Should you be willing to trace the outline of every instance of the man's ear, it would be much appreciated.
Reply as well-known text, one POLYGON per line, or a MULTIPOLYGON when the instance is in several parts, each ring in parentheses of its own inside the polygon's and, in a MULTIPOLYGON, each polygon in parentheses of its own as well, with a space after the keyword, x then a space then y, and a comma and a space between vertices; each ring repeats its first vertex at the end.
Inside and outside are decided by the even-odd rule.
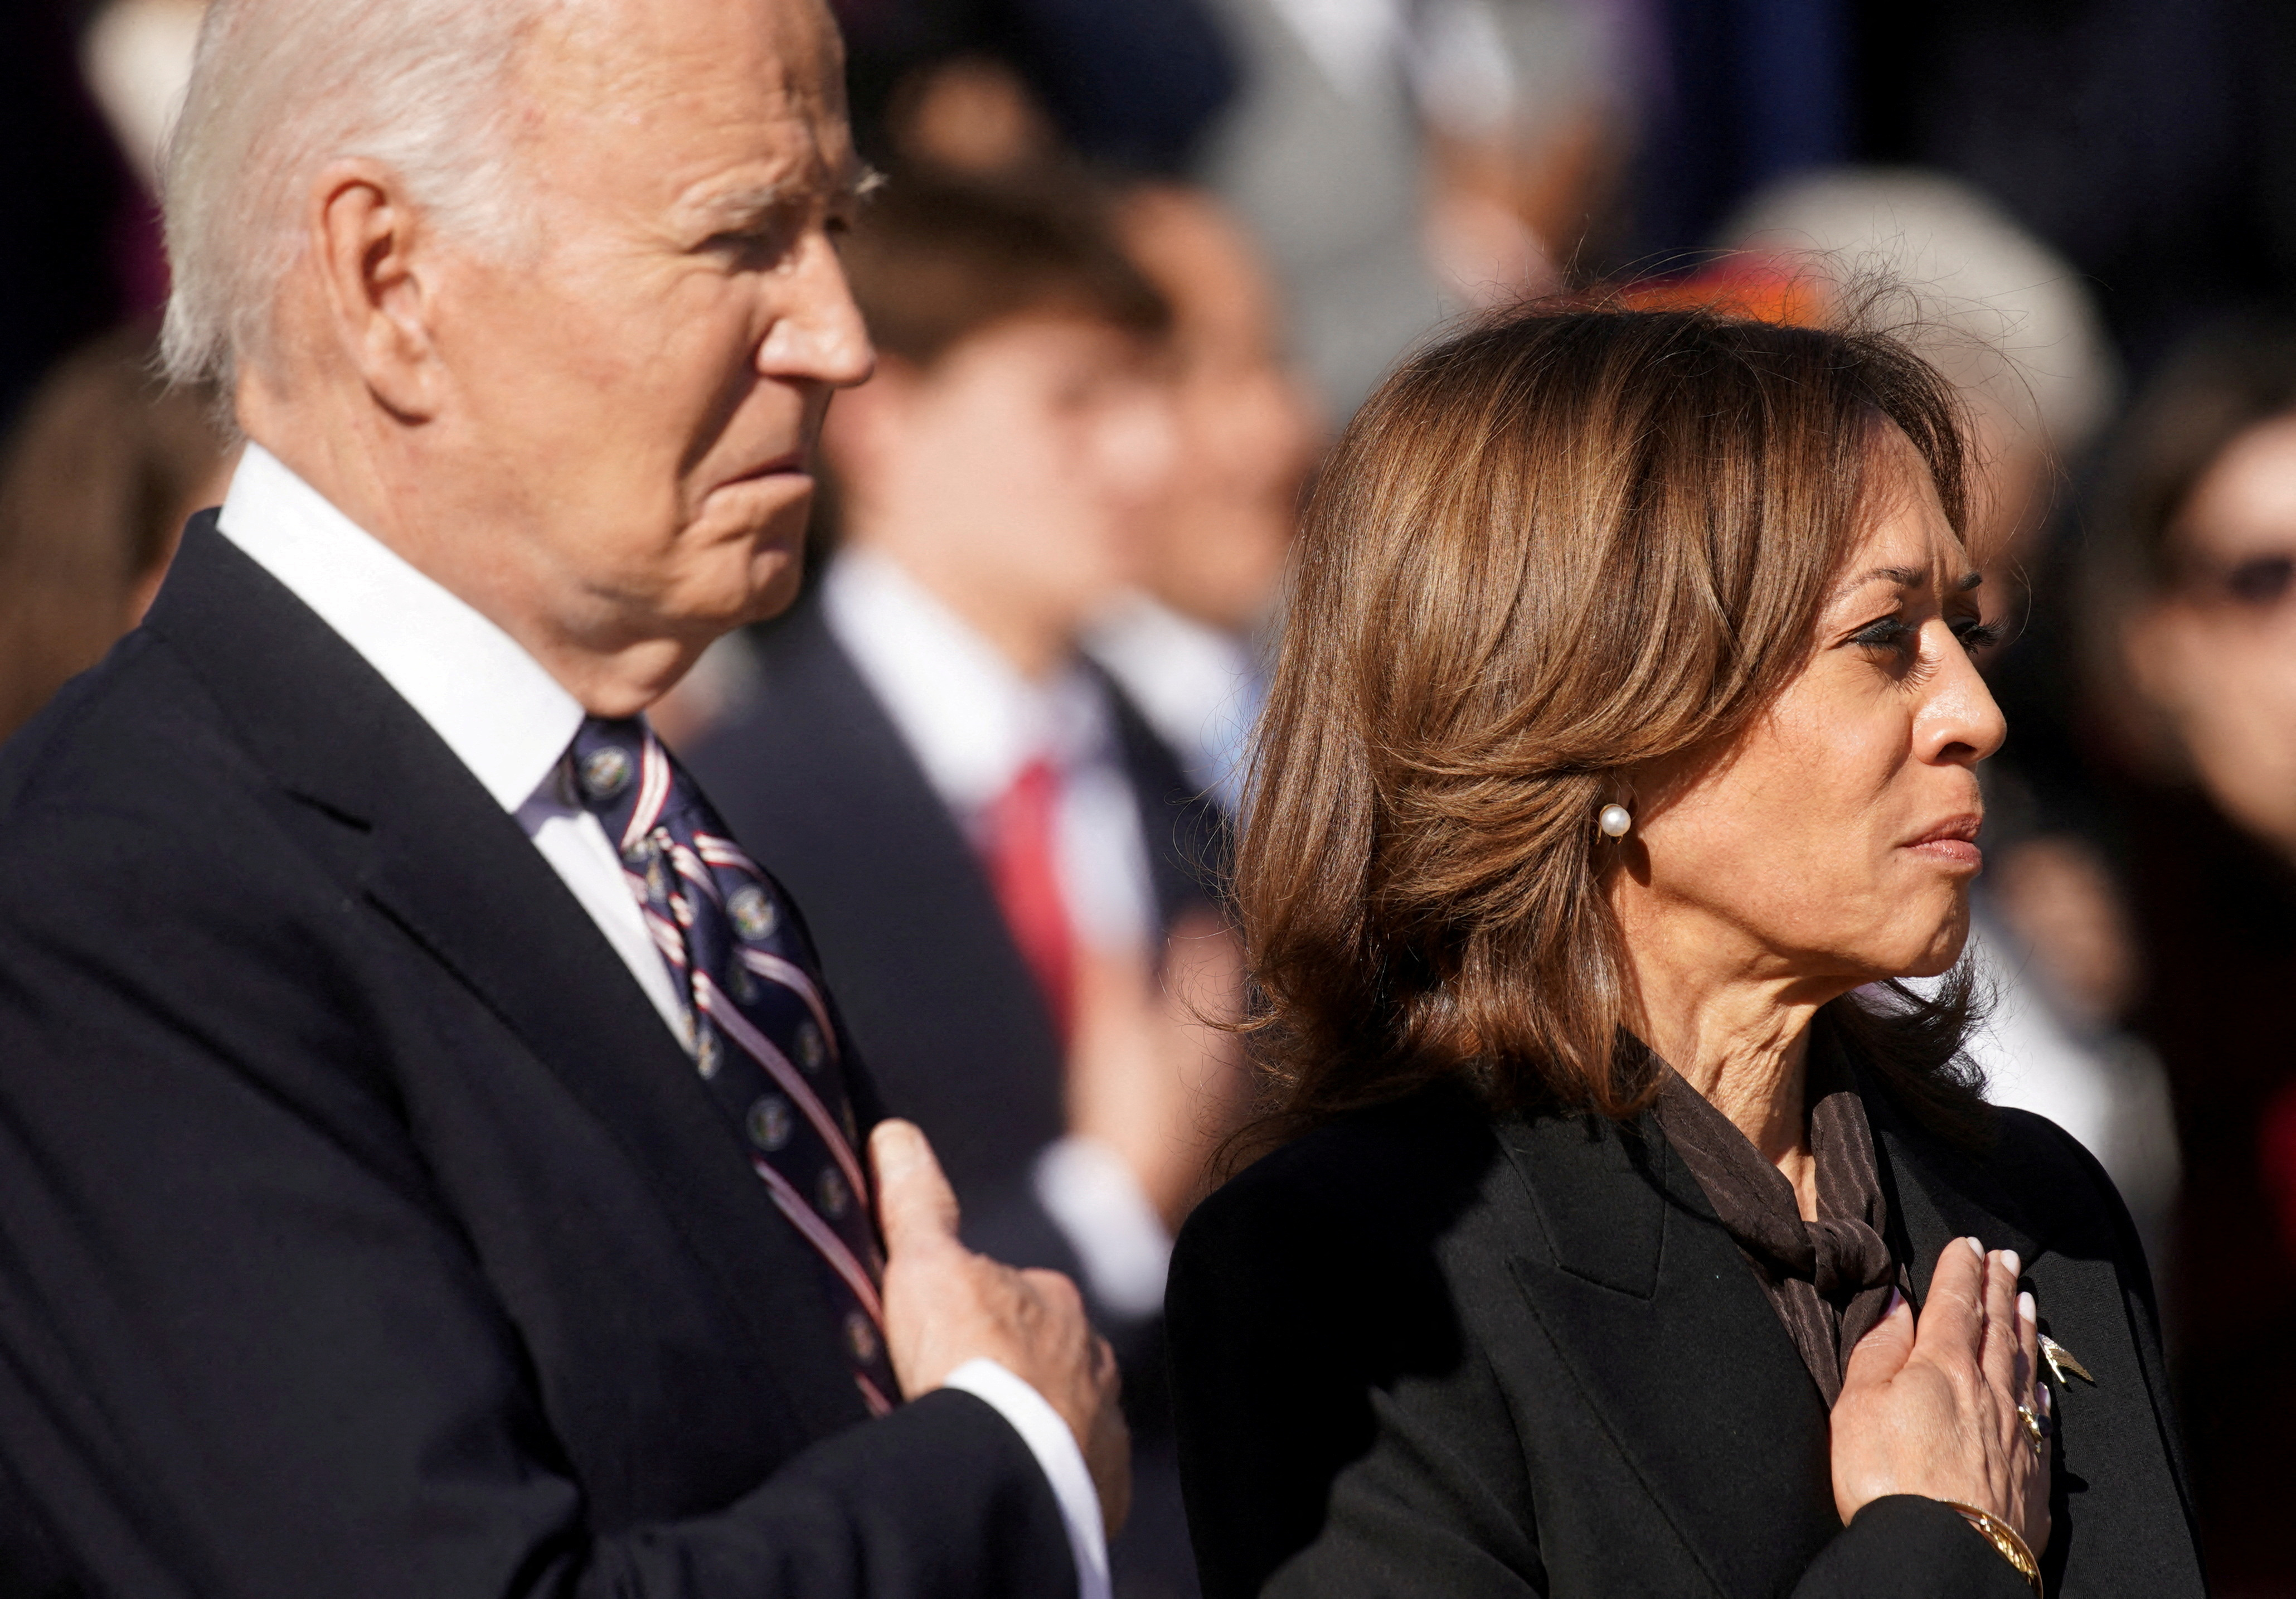
POLYGON ((354 159, 330 167, 316 187, 315 242, 324 289, 324 313, 342 349, 381 405, 406 421, 426 421, 437 414, 446 379, 432 336, 431 320, 439 285, 436 234, 409 201, 396 175, 376 162, 354 159))

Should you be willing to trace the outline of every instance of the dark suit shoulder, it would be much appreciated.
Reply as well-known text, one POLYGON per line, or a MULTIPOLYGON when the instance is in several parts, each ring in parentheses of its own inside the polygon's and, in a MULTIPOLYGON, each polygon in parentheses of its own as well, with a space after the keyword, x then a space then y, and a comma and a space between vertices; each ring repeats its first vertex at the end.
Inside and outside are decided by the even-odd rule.
POLYGON ((2064 1252, 2095 1258, 2122 1258, 2142 1275, 2145 1270, 2136 1230, 2115 1185, 2094 1155, 2066 1130, 2044 1116, 2020 1108, 1995 1107, 1988 1142, 1978 1149, 1951 1149, 1930 1140, 1923 1147, 1929 1174, 2022 1231, 2031 1242, 2064 1252))
POLYGON ((1444 1086, 1330 1122, 1275 1150, 1242 1169, 1198 1206, 1182 1230, 1177 1249, 1180 1254, 1211 1254, 1292 1242, 1303 1233, 1317 1237, 1345 1235, 1357 1249, 1372 1236, 1423 1239, 1445 1226, 1472 1202, 1498 1151, 1488 1116, 1466 1093, 1444 1086))
POLYGON ((1988 1177, 2015 1197, 2020 1205, 2052 1219, 2096 1216, 2103 1207, 2119 1205, 2119 1191, 2095 1156, 2070 1134, 2050 1119, 2021 1108, 1997 1107, 1995 1140, 1980 1162, 1988 1177))
POLYGON ((1166 1312, 1184 1485, 1204 1591, 1210 1599, 1260 1593, 1281 1567, 1292 1572, 1277 1588, 1323 1594, 1489 1591, 1492 1578, 1536 1562, 1518 1537, 1500 1527, 1484 1545, 1451 1536, 1497 1502, 1488 1485, 1520 1479, 1520 1446, 1502 1420, 1508 1413, 1490 1366, 1461 1319, 1452 1268, 1462 1233, 1478 1234, 1484 1185, 1505 1165, 1488 1120, 1464 1093, 1440 1088, 1331 1123, 1264 1157, 1204 1201, 1183 1229, 1172 1261, 1166 1312))
POLYGON ((240 777, 249 770, 244 755, 225 734, 213 697, 172 648, 150 629, 139 629, 122 639, 96 667, 75 678, 0 749, 0 818, 12 840, 44 812, 66 811, 92 803, 136 809, 163 819, 185 789, 240 777))

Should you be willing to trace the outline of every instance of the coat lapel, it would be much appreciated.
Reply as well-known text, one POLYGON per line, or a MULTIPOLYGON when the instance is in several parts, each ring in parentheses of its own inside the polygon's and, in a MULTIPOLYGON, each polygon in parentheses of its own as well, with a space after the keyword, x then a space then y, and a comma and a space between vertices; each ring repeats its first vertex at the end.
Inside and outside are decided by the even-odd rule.
POLYGON ((1524 1299, 1632 1469, 1718 1595, 1754 1595, 1779 1591, 1781 1577, 1800 1570, 1841 1528, 1832 1501, 1826 1407, 1773 1309, 1693 1179, 1647 1117, 1626 1134, 1595 1118, 1505 1122, 1498 1135, 1529 1202, 1519 1237, 1538 1241, 1510 1262, 1524 1299))
POLYGON ((320 842, 360 883, 368 898, 508 1026, 613 1136, 689 1241, 701 1271, 714 1281, 807 1433, 819 1437, 865 1414, 837 1350, 834 1314, 805 1249, 753 1176, 740 1139, 609 944, 520 829, 414 711, 308 608, 216 531, 210 512, 193 521, 149 625, 177 646, 210 686, 243 742, 290 794, 327 819, 332 837, 320 842))
POLYGON ((2073 1378, 2056 1387, 2057 1442, 2052 1466, 2052 1513, 2057 1529, 2041 1558, 2049 1593, 2199 1594, 2202 1581, 2192 1561, 2191 1507, 2167 1419, 2172 1412, 2145 1293, 2123 1277, 2120 1261, 2137 1255, 2134 1229, 2098 1200, 2110 1180, 2061 1133, 2023 1112, 2003 1111, 2002 1144, 1980 1155, 1956 1151, 1915 1127, 1871 1088, 1866 1093, 1893 1220, 1902 1218, 1903 1232, 1892 1245, 1908 1252, 1918 1297, 1924 1299, 1939 1254, 1955 1237, 1975 1236, 1988 1249, 2016 1249, 2044 1331, 2062 1341, 2093 1374, 2094 1383, 2073 1378), (2004 1177, 2020 1170, 2061 1174, 2011 1188, 2004 1177))

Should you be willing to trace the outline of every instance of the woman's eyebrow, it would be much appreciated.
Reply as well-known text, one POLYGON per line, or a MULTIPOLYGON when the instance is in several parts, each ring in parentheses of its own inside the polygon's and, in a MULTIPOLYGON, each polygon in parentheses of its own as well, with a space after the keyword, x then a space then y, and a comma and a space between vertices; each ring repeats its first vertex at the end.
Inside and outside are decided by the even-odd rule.
MULTIPOLYGON (((1927 586, 1931 575, 1927 570, 1910 567, 1890 566, 1872 569, 1859 575, 1845 586, 1852 590, 1872 582, 1886 580, 1908 590, 1917 590, 1927 586)), ((1967 593, 1980 587, 1985 580, 1981 572, 1972 569, 1953 584, 1954 592, 1967 593)))
POLYGON ((1906 566, 1890 566, 1871 569, 1852 579, 1847 586, 1850 588, 1861 587, 1876 580, 1886 580, 1906 588, 1914 589, 1926 586, 1931 574, 1926 569, 1906 566))

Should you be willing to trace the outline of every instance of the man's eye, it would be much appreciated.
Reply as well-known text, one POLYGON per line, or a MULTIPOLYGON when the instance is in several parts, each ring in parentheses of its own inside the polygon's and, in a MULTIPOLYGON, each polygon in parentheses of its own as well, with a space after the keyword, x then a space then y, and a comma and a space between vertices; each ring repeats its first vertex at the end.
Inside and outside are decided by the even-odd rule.
POLYGON ((743 269, 754 269, 770 265, 786 254, 792 242, 794 230, 782 224, 766 224, 723 232, 707 241, 705 249, 726 257, 743 269))

